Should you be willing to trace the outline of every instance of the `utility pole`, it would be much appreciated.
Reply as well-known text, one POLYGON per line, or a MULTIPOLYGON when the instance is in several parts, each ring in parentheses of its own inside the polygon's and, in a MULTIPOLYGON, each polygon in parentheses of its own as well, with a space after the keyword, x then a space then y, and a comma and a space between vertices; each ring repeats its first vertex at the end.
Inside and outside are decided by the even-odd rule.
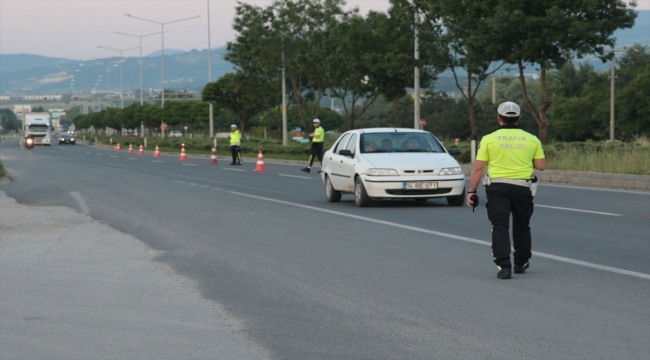
POLYGON ((611 68, 610 81, 611 79, 610 86, 610 135, 609 140, 614 142, 615 134, 615 77, 616 79, 615 72, 615 52, 621 52, 625 51, 625 46, 622 50, 616 50, 612 48, 610 51, 612 53, 611 68))
MULTIPOLYGON (((414 128, 419 130, 420 126, 420 70, 416 65, 414 75, 414 96, 413 94, 414 101, 414 128)), ((414 57, 416 61, 419 60, 419 35, 417 27, 419 23, 419 15, 416 10, 415 15, 414 32, 414 57)))
POLYGON ((286 83, 285 54, 283 49, 282 54, 282 136, 283 146, 288 146, 288 138, 287 133, 288 129, 287 120, 287 114, 286 83))

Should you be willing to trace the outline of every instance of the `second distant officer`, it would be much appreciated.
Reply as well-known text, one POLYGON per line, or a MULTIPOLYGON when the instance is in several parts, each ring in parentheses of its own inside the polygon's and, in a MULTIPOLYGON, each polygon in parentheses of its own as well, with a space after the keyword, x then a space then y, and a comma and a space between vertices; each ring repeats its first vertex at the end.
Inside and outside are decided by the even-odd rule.
POLYGON ((320 121, 317 117, 313 120, 314 132, 308 135, 312 138, 312 142, 310 150, 310 154, 309 165, 306 167, 301 169, 301 171, 310 172, 315 158, 317 157, 322 166, 323 152, 323 145, 325 137, 325 131, 321 126, 320 121))
POLYGON ((238 129, 236 124, 231 124, 231 131, 229 135, 231 153, 232 155, 232 162, 228 165, 242 165, 241 154, 241 134, 238 129))

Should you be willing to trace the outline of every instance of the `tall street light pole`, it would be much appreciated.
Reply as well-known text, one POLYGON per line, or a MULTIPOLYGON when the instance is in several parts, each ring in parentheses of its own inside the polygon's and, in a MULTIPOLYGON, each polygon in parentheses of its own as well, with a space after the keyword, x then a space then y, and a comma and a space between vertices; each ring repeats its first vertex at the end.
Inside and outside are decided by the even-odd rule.
MULTIPOLYGON (((207 10, 208 32, 208 83, 212 83, 212 70, 211 51, 210 16, 210 0, 207 0, 207 10)), ((210 138, 213 138, 214 134, 214 115, 213 104, 209 101, 209 118, 210 138)))
POLYGON ((195 17, 185 18, 181 19, 167 22, 160 22, 131 15, 132 14, 125 13, 124 15, 132 18, 141 20, 161 25, 162 40, 162 44, 161 63, 162 63, 161 70, 161 88, 162 92, 161 96, 161 106, 164 107, 165 98, 164 83, 164 34, 165 30, 164 29, 165 25, 194 19, 200 17, 200 15, 194 16, 195 17))
POLYGON ((143 66, 142 45, 142 38, 159 34, 162 34, 159 32, 153 33, 145 35, 137 35, 126 33, 114 31, 113 33, 123 35, 135 37, 139 37, 140 49, 140 104, 142 107, 143 103, 143 66))
POLYGON ((101 46, 97 46, 100 48, 116 51, 120 52, 120 69, 121 85, 120 94, 121 102, 121 106, 122 110, 124 108, 123 93, 123 63, 124 61, 123 56, 123 52, 126 51, 133 50, 137 49, 137 47, 125 49, 117 49, 101 46))
MULTIPOLYGON (((160 22, 148 19, 137 17, 127 13, 124 14, 124 15, 132 18, 161 25, 162 42, 161 51, 162 49, 161 56, 161 107, 165 108, 164 107, 165 98, 164 79, 164 35, 165 31, 164 29, 165 25, 194 19, 200 17, 199 15, 193 17, 187 18, 166 22, 160 22)), ((164 124, 161 120, 161 138, 164 138, 164 124)))

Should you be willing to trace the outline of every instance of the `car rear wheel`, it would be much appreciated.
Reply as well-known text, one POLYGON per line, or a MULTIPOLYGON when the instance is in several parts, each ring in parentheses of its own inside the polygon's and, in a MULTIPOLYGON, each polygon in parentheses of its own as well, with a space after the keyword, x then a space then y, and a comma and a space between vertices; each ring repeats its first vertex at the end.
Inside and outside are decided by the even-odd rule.
POLYGON ((357 177, 355 181, 355 205, 358 207, 368 207, 371 203, 372 199, 368 196, 362 181, 361 178, 357 177))
POLYGON ((340 202, 342 193, 334 189, 331 183, 330 177, 326 175, 325 178, 325 185, 326 197, 328 202, 340 202))
POLYGON ((464 204, 466 196, 465 190, 464 189, 461 195, 447 197, 447 199, 448 205, 453 206, 461 206, 464 204))

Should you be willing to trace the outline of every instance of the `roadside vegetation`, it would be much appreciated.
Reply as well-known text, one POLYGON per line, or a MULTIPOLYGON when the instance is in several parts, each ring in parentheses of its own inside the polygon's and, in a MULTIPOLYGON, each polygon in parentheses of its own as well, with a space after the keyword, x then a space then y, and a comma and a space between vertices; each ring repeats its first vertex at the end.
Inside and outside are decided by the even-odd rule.
MULTIPOLYGON (((636 141, 627 143, 619 142, 590 141, 584 142, 555 142, 543 146, 547 157, 547 169, 552 170, 566 170, 624 174, 650 175, 650 140, 646 137, 640 137, 636 141)), ((257 157, 261 146, 265 159, 294 160, 306 161, 309 157, 309 143, 299 143, 291 140, 287 146, 283 146, 281 140, 249 136, 241 141, 242 156, 252 158, 257 157)), ((146 152, 148 156, 152 155, 157 143, 161 152, 180 154, 181 144, 185 144, 186 154, 193 154, 202 155, 210 157, 213 146, 213 141, 206 137, 199 136, 193 139, 171 138, 148 138, 146 152)), ((136 154, 143 139, 136 137, 108 136, 96 136, 98 145, 114 147, 119 141, 122 151, 127 151, 129 144, 133 144, 133 150, 136 154)), ((454 157, 462 164, 471 163, 470 142, 464 141, 458 145, 454 145, 454 139, 448 139, 440 138, 447 148, 460 148, 461 154, 454 157)), ((218 139, 216 150, 218 156, 230 156, 229 144, 227 139, 218 139)), ((325 149, 331 147, 338 137, 339 133, 326 134, 325 149)), ((95 137, 87 137, 89 141, 94 142, 95 137)))
MULTIPOLYGON (((180 139, 159 139, 161 127, 193 134, 195 139, 186 139, 187 151, 209 153, 213 143, 209 138, 209 104, 213 104, 215 132, 227 132, 233 122, 244 132, 243 155, 256 156, 258 147, 263 145, 266 157, 308 158, 308 144, 292 142, 287 147, 281 145, 283 121, 282 100, 282 73, 287 86, 287 130, 293 135, 298 127, 304 133, 312 132, 312 119, 318 117, 325 130, 337 133, 361 127, 412 127, 424 118, 425 128, 449 145, 459 138, 463 152, 458 159, 465 163, 470 161, 468 140, 479 140, 497 128, 495 105, 507 100, 519 103, 522 109, 521 127, 541 139, 549 156, 549 169, 562 169, 640 174, 648 174, 648 147, 642 139, 650 138, 650 47, 638 44, 628 48, 617 57, 615 97, 615 134, 610 135, 609 72, 596 70, 589 64, 574 61, 588 57, 610 62, 616 45, 615 31, 632 27, 638 14, 624 0, 595 0, 588 2, 553 0, 540 0, 532 7, 529 2, 467 0, 459 8, 457 0, 391 0, 389 11, 360 14, 358 9, 345 10, 344 0, 278 0, 265 7, 239 2, 233 24, 235 40, 228 43, 225 57, 236 69, 203 87, 200 101, 169 101, 164 104, 132 104, 123 109, 112 107, 82 115, 80 108, 71 108, 66 120, 102 143, 109 143, 105 134, 145 128, 150 144, 158 139, 162 151, 180 151, 180 139), (412 91, 415 67, 419 68, 422 93, 418 99, 421 113, 416 115, 412 91), (420 58, 414 59, 413 28, 418 28, 420 58), (438 89, 455 87, 459 91, 453 94, 438 89), (613 135, 616 143, 604 143, 613 135)), ((228 154, 227 141, 220 140, 217 149, 218 155, 228 154)))

